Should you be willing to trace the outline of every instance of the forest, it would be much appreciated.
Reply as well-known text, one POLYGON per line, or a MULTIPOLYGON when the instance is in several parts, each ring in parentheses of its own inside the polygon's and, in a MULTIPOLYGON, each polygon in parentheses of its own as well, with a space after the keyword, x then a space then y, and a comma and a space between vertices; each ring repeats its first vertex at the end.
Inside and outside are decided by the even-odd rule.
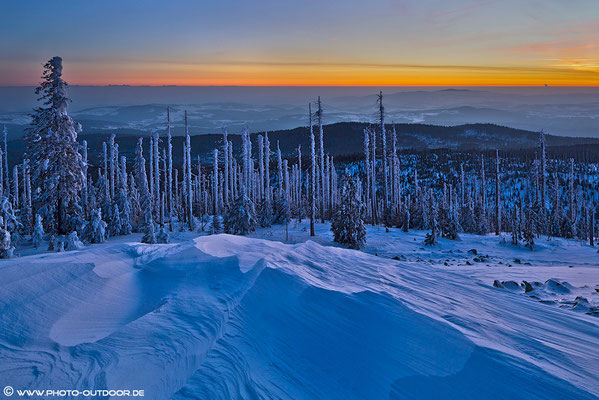
POLYGON ((439 236, 458 241, 461 233, 494 234, 516 246, 525 246, 534 251, 536 238, 564 237, 595 245, 598 195, 597 153, 592 146, 554 146, 548 150, 546 135, 540 131, 534 149, 499 148, 492 150, 482 145, 484 139, 473 135, 473 149, 442 149, 431 144, 431 149, 410 150, 400 146, 402 139, 396 125, 386 119, 383 93, 379 92, 376 110, 377 123, 361 125, 361 152, 346 154, 326 146, 326 115, 320 98, 308 105, 306 115, 307 127, 295 129, 307 135, 307 144, 298 139, 297 148, 291 149, 287 140, 285 150, 267 133, 250 134, 249 128, 244 129, 239 140, 225 130, 207 156, 194 150, 185 114, 185 134, 180 149, 174 149, 169 109, 165 109, 165 130, 137 140, 134 148, 120 148, 116 134, 103 143, 99 157, 90 158, 87 140, 79 141, 82 127, 69 116, 67 86, 62 76, 62 58, 54 57, 45 64, 41 84, 36 90, 42 103, 33 112, 31 125, 24 139, 27 146, 21 160, 9 163, 11 151, 5 127, 0 159, 0 258, 17 256, 20 248, 31 246, 52 251, 66 251, 134 232, 143 232, 143 243, 168 243, 170 232, 184 230, 208 233, 248 234, 257 228, 308 218, 312 236, 315 224, 330 221, 336 241, 351 248, 361 248, 367 240, 365 224, 404 230, 428 230, 425 244, 434 246, 439 236), (477 140, 481 141, 480 150, 475 149, 477 140))

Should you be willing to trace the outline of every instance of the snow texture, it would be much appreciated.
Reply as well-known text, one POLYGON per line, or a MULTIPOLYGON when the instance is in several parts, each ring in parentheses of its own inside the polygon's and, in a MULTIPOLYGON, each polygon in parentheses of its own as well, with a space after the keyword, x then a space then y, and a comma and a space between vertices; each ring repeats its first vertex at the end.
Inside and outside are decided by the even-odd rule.
POLYGON ((597 300, 596 289, 582 286, 597 282, 596 251, 566 240, 538 241, 535 252, 502 243, 498 237, 463 235, 461 242, 439 238, 436 247, 423 246, 425 231, 403 233, 398 229, 368 228, 368 241, 363 252, 334 246, 329 224, 317 224, 317 242, 307 240, 308 223, 290 223, 290 244, 258 237, 282 235, 281 228, 257 231, 253 237, 218 235, 199 236, 190 232, 172 233, 170 244, 141 245, 141 234, 115 238, 74 252, 32 254, 0 263, 0 377, 15 388, 145 389, 145 399, 220 399, 243 398, 270 399, 440 399, 596 399, 599 394, 599 320, 594 315, 537 301, 587 293, 587 304, 597 300), (528 293, 520 281, 536 282, 528 293), (494 280, 516 282, 496 287, 494 280), (570 246, 580 249, 575 256, 570 246), (529 296, 536 291, 539 299, 529 296))

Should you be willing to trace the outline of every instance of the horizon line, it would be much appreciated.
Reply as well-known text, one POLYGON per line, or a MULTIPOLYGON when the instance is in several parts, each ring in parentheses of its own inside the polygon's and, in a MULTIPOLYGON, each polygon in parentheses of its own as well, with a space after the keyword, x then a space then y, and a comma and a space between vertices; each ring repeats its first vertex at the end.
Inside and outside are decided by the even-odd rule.
MULTIPOLYGON (((225 88, 256 88, 260 87, 271 88, 293 88, 297 87, 306 88, 312 87, 333 88, 346 88, 390 87, 399 88, 403 87, 407 88, 414 87, 443 87, 447 88, 458 87, 503 87, 507 88, 512 87, 545 87, 549 88, 554 87, 566 88, 564 87, 579 88, 599 88, 599 83, 595 84, 583 85, 559 84, 499 84, 482 84, 478 85, 472 84, 453 84, 449 85, 437 84, 403 85, 383 84, 385 85, 358 85, 354 84, 342 85, 338 84, 322 85, 317 84, 275 85, 270 84, 242 85, 221 85, 217 84, 211 85, 178 85, 166 84, 160 85, 142 84, 138 85, 134 84, 106 84, 102 85, 86 84, 68 84, 69 87, 152 87, 156 88, 165 87, 209 87, 214 88, 218 87, 225 88)), ((0 87, 7 88, 27 88, 40 86, 37 84, 6 85, 0 84, 0 87)))

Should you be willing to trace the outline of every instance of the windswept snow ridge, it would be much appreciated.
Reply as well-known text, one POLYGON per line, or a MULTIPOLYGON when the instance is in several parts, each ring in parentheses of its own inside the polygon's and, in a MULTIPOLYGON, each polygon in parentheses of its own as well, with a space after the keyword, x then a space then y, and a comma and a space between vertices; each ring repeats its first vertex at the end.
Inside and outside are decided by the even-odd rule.
POLYGON ((112 389, 144 389, 146 399, 220 399, 243 398, 288 399, 434 399, 439 398, 484 399, 595 399, 599 394, 599 326, 597 318, 532 301, 526 296, 423 263, 401 262, 356 251, 326 246, 311 242, 292 244, 227 235, 213 235, 166 245, 145 245, 118 240, 72 252, 37 255, 4 262, 0 266, 0 375, 3 383, 17 388, 112 389))

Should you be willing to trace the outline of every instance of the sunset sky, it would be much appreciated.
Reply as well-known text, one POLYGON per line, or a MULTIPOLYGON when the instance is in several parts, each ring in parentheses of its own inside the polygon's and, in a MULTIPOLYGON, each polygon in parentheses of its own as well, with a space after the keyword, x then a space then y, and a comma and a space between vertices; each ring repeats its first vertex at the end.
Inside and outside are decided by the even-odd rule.
POLYGON ((441 86, 488 85, 599 85, 599 0, 310 0, 296 1, 274 0, 161 0, 88 0, 3 1, 0 20, 0 86, 37 85, 43 62, 55 55, 63 56, 66 78, 71 84, 88 85, 126 84, 137 85, 427 85, 441 86))

